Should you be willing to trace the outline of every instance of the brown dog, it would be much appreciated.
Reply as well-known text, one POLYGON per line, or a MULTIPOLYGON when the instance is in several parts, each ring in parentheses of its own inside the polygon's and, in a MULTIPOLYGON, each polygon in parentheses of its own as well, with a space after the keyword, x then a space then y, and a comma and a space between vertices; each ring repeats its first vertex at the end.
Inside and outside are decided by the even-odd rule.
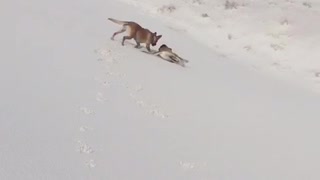
POLYGON ((122 25, 122 27, 119 31, 115 32, 111 38, 113 40, 116 35, 122 33, 126 31, 128 31, 128 35, 127 36, 123 36, 122 43, 123 46, 126 39, 132 39, 133 37, 137 44, 135 47, 138 48, 140 48, 140 43, 145 43, 146 45, 146 47, 149 52, 151 51, 150 47, 150 43, 153 46, 155 46, 160 38, 163 36, 161 35, 157 35, 157 33, 155 32, 153 33, 149 30, 142 27, 137 23, 132 21, 122 21, 111 18, 109 18, 107 19, 117 24, 122 25))

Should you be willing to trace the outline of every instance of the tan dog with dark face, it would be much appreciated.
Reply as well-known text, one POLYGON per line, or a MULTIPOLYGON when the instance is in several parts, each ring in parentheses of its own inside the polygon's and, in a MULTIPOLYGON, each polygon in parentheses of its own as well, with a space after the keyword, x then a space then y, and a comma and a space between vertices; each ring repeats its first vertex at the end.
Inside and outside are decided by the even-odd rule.
POLYGON ((161 35, 157 35, 157 33, 155 32, 153 33, 149 30, 142 27, 137 23, 132 21, 122 21, 111 18, 109 18, 107 19, 117 24, 122 25, 122 27, 119 31, 115 32, 111 38, 113 40, 116 35, 122 33, 126 31, 128 31, 128 35, 127 36, 123 36, 122 43, 123 46, 126 39, 132 39, 133 37, 137 44, 135 47, 138 48, 140 48, 140 43, 145 43, 146 45, 146 47, 149 52, 151 51, 150 47, 150 43, 153 47, 154 46, 156 45, 158 40, 163 36, 161 35))

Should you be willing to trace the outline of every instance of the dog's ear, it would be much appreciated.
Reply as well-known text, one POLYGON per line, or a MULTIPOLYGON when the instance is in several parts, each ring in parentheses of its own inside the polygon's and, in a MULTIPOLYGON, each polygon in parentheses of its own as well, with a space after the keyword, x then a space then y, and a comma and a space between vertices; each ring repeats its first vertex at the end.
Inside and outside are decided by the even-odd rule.
POLYGON ((158 34, 157 39, 160 39, 162 36, 163 35, 159 35, 158 34))

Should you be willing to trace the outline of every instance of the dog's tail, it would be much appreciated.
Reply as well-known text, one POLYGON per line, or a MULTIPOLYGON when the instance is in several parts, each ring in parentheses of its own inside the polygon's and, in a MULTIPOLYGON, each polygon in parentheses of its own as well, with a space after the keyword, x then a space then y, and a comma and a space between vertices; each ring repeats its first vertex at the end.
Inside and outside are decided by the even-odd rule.
POLYGON ((109 18, 107 19, 117 24, 122 25, 128 24, 128 22, 126 21, 122 21, 111 18, 109 18))

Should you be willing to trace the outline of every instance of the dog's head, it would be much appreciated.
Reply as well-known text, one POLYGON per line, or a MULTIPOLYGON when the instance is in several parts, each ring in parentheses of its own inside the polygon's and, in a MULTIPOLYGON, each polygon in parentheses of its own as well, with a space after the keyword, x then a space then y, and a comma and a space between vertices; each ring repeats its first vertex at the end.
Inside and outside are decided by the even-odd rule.
POLYGON ((158 48, 160 49, 161 47, 161 49, 169 47, 165 44, 163 44, 158 48))
POLYGON ((162 44, 159 48, 158 51, 161 51, 167 48, 168 48, 166 44, 162 44))
POLYGON ((159 47, 158 51, 171 51, 173 50, 166 45, 167 44, 163 44, 159 47))
POLYGON ((153 46, 155 46, 160 38, 163 36, 161 35, 157 35, 157 32, 153 33, 152 47, 153 46))

